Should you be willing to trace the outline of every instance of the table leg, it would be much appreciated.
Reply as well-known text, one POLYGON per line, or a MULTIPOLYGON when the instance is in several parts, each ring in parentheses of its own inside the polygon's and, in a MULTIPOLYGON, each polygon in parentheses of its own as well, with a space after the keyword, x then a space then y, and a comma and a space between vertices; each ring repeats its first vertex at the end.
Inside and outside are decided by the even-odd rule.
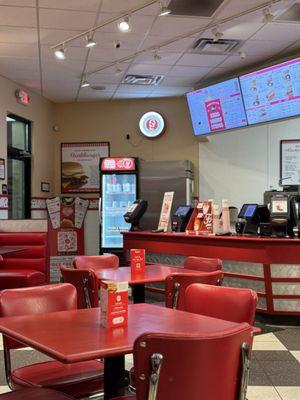
POLYGON ((107 400, 116 397, 124 395, 125 383, 125 356, 117 356, 113 357, 109 357, 105 358, 104 363, 104 392, 105 390, 104 399, 107 400))
POLYGON ((144 303, 145 301, 145 284, 137 284, 132 286, 132 292, 133 302, 134 304, 139 303, 144 303))

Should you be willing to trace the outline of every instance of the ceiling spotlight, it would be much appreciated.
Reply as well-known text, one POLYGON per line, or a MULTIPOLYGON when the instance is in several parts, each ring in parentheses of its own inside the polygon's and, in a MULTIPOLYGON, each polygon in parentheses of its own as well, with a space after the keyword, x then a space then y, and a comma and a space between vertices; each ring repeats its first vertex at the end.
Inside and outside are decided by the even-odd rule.
POLYGON ((162 1, 159 1, 160 8, 160 12, 159 12, 158 16, 164 16, 168 15, 172 12, 165 4, 164 5, 162 1))
POLYGON ((214 27, 211 31, 211 32, 213 36, 213 42, 216 42, 221 39, 224 35, 222 32, 220 32, 218 27, 214 27))
POLYGON ((239 56, 241 60, 242 60, 246 59, 247 55, 246 54, 243 50, 240 50, 238 53, 239 56))
POLYGON ((85 46, 88 48, 92 48, 92 47, 96 46, 97 43, 93 40, 91 35, 90 35, 86 37, 87 42, 85 46))
POLYGON ((159 55, 157 50, 153 50, 152 54, 153 58, 154 61, 158 61, 161 60, 162 57, 159 55))
POLYGON ((59 48, 56 48, 54 52, 54 53, 57 59, 61 60, 65 60, 66 58, 64 46, 63 46, 59 48))
POLYGON ((271 12, 271 11, 270 7, 266 7, 268 8, 263 9, 263 23, 268 23, 272 22, 275 17, 271 12))
POLYGON ((81 86, 82 88, 87 87, 91 86, 90 85, 90 84, 86 78, 84 78, 81 84, 81 86))
POLYGON ((131 29, 131 27, 129 23, 129 17, 125 17, 123 20, 118 23, 118 29, 123 32, 129 32, 131 29))

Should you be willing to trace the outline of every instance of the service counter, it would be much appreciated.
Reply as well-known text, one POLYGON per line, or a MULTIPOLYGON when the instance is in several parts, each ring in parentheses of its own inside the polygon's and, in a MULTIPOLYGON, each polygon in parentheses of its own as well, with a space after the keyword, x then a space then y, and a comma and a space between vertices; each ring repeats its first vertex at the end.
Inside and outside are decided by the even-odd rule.
POLYGON ((196 256, 218 258, 222 259, 225 274, 224 285, 238 287, 245 287, 254 289, 259 296, 258 311, 262 313, 281 315, 300 315, 300 239, 281 239, 265 238, 253 236, 224 236, 202 235, 188 235, 182 233, 126 232, 124 236, 124 253, 133 248, 142 248, 146 250, 147 261, 176 264, 180 264, 186 256, 196 256))

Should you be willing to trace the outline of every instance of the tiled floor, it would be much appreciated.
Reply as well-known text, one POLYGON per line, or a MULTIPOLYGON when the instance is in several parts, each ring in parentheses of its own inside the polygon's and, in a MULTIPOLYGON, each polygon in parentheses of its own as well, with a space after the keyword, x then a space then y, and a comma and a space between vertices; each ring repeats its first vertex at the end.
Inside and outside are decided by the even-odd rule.
MULTIPOLYGON (((252 356, 250 379, 247 396, 248 400, 300 400, 300 327, 298 328, 289 328, 274 332, 256 336, 254 340, 254 344, 252 356)), ((46 359, 46 357, 37 353, 30 349, 15 351, 13 355, 14 361, 14 365, 17 366, 46 359)), ((9 390, 5 383, 5 379, 3 362, 2 339, 0 342, 0 394, 9 390)), ((132 365, 132 356, 126 356, 126 366, 128 370, 132 365)))

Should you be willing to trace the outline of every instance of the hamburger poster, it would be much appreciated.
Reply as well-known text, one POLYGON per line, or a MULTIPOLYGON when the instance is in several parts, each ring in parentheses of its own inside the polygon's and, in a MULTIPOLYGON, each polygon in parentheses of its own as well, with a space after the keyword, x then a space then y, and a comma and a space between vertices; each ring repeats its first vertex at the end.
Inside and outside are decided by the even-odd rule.
POLYGON ((109 157, 109 142, 82 142, 78 143, 61 143, 61 193, 98 193, 100 190, 99 175, 99 161, 101 157, 109 157))

